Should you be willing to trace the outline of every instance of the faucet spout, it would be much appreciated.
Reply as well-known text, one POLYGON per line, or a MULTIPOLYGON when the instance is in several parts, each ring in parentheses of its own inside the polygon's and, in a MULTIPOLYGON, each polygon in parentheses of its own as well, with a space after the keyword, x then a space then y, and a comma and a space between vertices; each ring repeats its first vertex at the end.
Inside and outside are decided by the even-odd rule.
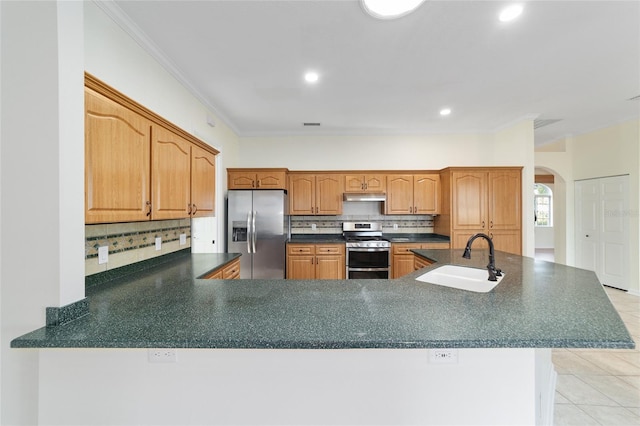
POLYGON ((483 233, 477 233, 469 238, 463 253, 462 257, 466 259, 471 259, 471 246, 473 242, 478 238, 483 238, 488 242, 489 248, 489 265, 488 263, 487 268, 489 275, 488 281, 497 281, 497 277, 502 275, 501 270, 495 267, 495 252, 493 243, 490 237, 483 233))

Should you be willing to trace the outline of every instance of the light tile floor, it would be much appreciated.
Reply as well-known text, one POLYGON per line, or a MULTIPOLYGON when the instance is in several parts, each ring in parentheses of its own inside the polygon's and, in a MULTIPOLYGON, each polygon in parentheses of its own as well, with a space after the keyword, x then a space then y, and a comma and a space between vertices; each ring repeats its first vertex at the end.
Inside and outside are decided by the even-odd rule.
POLYGON ((636 348, 631 350, 553 349, 553 360, 558 376, 555 399, 554 425, 558 426, 567 425, 605 425, 609 426, 628 425, 640 425, 640 297, 632 295, 620 290, 604 287, 606 291, 636 343, 636 348))

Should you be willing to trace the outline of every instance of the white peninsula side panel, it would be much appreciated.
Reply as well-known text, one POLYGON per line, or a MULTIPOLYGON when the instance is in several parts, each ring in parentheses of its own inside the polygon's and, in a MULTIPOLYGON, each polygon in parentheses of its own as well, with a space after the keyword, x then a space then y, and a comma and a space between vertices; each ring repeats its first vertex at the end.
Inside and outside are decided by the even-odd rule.
POLYGON ((263 350, 229 349, 177 349, 177 363, 148 363, 147 349, 42 349, 40 353, 40 423, 52 425, 124 425, 143 424, 166 425, 245 425, 249 424, 294 425, 318 424, 329 425, 389 425, 412 424, 452 425, 463 424, 486 425, 520 425, 551 424, 555 378, 550 349, 459 349, 457 363, 431 363, 428 349, 263 350))

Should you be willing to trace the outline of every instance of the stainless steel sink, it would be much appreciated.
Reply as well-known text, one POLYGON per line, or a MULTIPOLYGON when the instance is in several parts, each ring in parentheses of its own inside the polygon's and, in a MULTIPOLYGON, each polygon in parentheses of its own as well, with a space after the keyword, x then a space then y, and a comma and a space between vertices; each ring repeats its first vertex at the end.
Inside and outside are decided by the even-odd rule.
POLYGON ((476 292, 485 293, 490 291, 502 280, 503 276, 497 277, 497 281, 488 281, 488 271, 484 269, 473 268, 453 265, 444 265, 419 276, 416 280, 442 286, 476 292))

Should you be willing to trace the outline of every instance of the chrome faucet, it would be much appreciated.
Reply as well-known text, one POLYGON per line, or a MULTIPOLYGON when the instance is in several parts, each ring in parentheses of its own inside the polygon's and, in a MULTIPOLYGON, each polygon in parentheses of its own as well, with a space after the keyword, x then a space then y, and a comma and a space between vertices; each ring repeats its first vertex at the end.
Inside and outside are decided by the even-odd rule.
POLYGON ((477 233, 468 239, 462 258, 469 259, 471 258, 471 246, 474 240, 480 237, 486 239, 489 245, 489 263, 487 267, 489 275, 488 281, 497 281, 497 277, 502 275, 501 270, 495 268, 495 256, 494 247, 493 243, 491 239, 488 235, 481 233, 477 233))

